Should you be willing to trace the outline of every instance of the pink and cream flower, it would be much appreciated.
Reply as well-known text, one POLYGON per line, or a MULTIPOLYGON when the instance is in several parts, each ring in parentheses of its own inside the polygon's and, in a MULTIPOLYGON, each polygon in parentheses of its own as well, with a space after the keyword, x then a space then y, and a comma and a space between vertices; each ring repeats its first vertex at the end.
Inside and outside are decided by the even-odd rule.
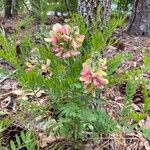
POLYGON ((56 23, 58 24, 53 25, 52 29, 49 34, 50 36, 49 38, 45 38, 45 41, 50 42, 52 46, 52 50, 56 56, 60 57, 61 58, 68 58, 72 56, 75 56, 80 54, 79 50, 81 47, 85 37, 84 35, 80 35, 78 27, 75 27, 71 28, 71 26, 67 25, 63 25, 56 23))
POLYGON ((104 71, 107 69, 106 63, 107 63, 106 59, 103 59, 99 58, 98 60, 94 61, 92 59, 88 59, 83 65, 83 68, 80 75, 81 75, 80 77, 80 81, 82 81, 84 85, 85 91, 94 95, 95 95, 95 90, 98 89, 103 89, 106 84, 108 84, 108 80, 104 77, 108 74, 104 71))

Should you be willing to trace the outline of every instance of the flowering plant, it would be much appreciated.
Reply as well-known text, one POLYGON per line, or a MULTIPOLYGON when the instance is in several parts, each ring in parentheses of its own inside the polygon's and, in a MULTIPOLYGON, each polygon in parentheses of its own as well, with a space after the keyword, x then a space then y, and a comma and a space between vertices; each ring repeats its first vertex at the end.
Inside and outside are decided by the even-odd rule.
POLYGON ((71 28, 71 26, 67 25, 63 25, 56 23, 58 24, 53 25, 53 27, 51 31, 50 32, 50 36, 49 38, 45 38, 45 41, 50 42, 52 45, 52 50, 55 54, 57 56, 61 58, 67 58, 73 56, 79 55, 81 53, 78 51, 80 47, 81 48, 83 42, 85 37, 84 35, 80 35, 78 27, 75 27, 71 28))
POLYGON ((86 91, 93 94, 94 96, 95 94, 95 90, 98 89, 103 89, 104 87, 108 82, 108 80, 104 77, 108 74, 104 71, 107 69, 106 62, 107 62, 106 59, 103 59, 99 57, 99 54, 94 54, 92 58, 87 60, 83 65, 83 68, 81 74, 80 80, 84 83, 84 87, 86 91))
POLYGON ((44 40, 49 42, 53 53, 50 52, 48 47, 44 45, 35 43, 30 44, 31 38, 29 37, 23 40, 21 44, 21 56, 19 61, 15 53, 15 47, 13 50, 10 44, 6 47, 6 39, 0 38, 4 44, 6 52, 0 54, 4 58, 9 62, 11 61, 12 65, 17 69, 16 78, 19 80, 22 87, 32 91, 37 101, 25 103, 27 101, 21 100, 25 107, 24 110, 31 112, 34 120, 38 116, 42 117, 44 126, 41 130, 47 134, 53 134, 74 140, 75 145, 80 140, 85 140, 88 136, 99 139, 99 135, 106 133, 108 134, 116 129, 116 122, 113 121, 104 110, 98 108, 96 109, 92 109, 92 105, 96 102, 100 107, 101 101, 100 97, 96 97, 96 91, 98 88, 98 92, 105 87, 108 83, 106 68, 109 76, 110 73, 115 71, 114 63, 107 62, 106 59, 102 59, 99 52, 101 45, 107 43, 109 37, 103 38, 102 36, 108 35, 103 33, 88 34, 88 30, 82 19, 78 19, 73 22, 75 26, 55 24, 50 32, 50 36, 44 40), (45 100, 41 102, 38 95, 40 91, 44 92, 45 98, 41 97, 45 100), (91 56, 94 51, 98 51, 98 53, 95 53, 91 56), (36 108, 34 103, 34 102, 36 103, 36 108), (84 39, 85 41, 83 46, 84 39), (85 39, 86 34, 86 41, 85 39), (82 47, 82 54, 81 50, 82 47))

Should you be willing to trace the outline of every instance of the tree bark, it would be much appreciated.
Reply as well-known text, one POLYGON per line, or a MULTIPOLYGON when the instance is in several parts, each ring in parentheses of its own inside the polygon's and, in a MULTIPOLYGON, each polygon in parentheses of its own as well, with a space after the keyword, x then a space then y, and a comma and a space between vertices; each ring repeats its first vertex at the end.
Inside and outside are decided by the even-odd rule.
POLYGON ((133 8, 131 17, 127 28, 127 32, 130 34, 136 35, 139 36, 146 36, 150 37, 150 0, 135 0, 133 8))
POLYGON ((12 7, 12 0, 6 0, 4 1, 5 13, 5 17, 8 18, 12 17, 11 11, 12 7))
POLYGON ((97 21, 97 17, 98 17, 101 26, 102 25, 106 25, 106 24, 110 17, 111 5, 111 0, 78 0, 78 11, 80 15, 82 15, 85 19, 86 23, 90 26, 92 25, 92 22, 96 19, 97 21), (100 6, 100 11, 101 11, 99 15, 98 13, 97 15, 98 9, 100 6))

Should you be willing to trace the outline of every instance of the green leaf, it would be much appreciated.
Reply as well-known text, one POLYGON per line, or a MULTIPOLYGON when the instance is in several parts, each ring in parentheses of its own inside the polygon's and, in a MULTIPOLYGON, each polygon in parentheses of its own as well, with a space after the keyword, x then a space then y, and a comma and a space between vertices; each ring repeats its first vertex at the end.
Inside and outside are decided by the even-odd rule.
POLYGON ((150 139, 150 129, 148 128, 142 128, 143 133, 142 131, 142 133, 144 137, 150 139))
POLYGON ((149 97, 145 99, 144 100, 144 109, 149 111, 150 109, 150 97, 149 97))
POLYGON ((12 140, 10 141, 11 149, 13 150, 17 150, 16 146, 12 140))
POLYGON ((131 113, 130 113, 129 117, 132 119, 136 122, 138 122, 147 117, 147 114, 143 113, 135 112, 131 113))
POLYGON ((144 67, 148 69, 150 68, 150 56, 146 54, 144 56, 144 67))
POLYGON ((0 149, 2 150, 2 143, 1 145, 2 142, 0 138, 0 149))
POLYGON ((26 137, 24 132, 22 130, 20 135, 23 142, 26 143, 26 137))
POLYGON ((133 80, 129 80, 127 83, 126 88, 126 93, 125 97, 126 101, 131 102, 135 93, 136 93, 137 87, 137 82, 133 80))
POLYGON ((21 142, 19 137, 20 136, 16 135, 16 141, 19 147, 21 146, 21 142))
POLYGON ((79 89, 83 88, 81 87, 83 86, 79 83, 72 84, 75 85, 73 86, 79 89))
POLYGON ((90 123, 88 126, 91 131, 95 130, 94 129, 94 128, 90 123))

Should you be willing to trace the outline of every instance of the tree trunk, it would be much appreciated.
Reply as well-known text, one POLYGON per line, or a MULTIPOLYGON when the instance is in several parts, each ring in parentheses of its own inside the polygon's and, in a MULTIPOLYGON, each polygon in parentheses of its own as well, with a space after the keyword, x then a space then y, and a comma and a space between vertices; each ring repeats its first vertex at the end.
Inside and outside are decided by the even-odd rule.
POLYGON ((12 0, 6 0, 4 1, 5 11, 5 17, 8 18, 12 17, 11 11, 12 7, 12 0))
POLYGON ((146 36, 150 37, 150 0, 135 0, 133 8, 131 17, 129 23, 128 27, 127 28, 127 32, 130 34, 132 34, 140 36, 146 36))
POLYGON ((106 25, 106 24, 110 17, 111 5, 111 0, 78 0, 78 10, 79 14, 83 16, 85 19, 86 23, 90 26, 91 26, 93 21, 98 19, 97 18, 97 16, 100 23, 100 25, 106 25), (100 12, 99 13, 101 14, 97 14, 98 12, 98 8, 100 8, 100 12))

